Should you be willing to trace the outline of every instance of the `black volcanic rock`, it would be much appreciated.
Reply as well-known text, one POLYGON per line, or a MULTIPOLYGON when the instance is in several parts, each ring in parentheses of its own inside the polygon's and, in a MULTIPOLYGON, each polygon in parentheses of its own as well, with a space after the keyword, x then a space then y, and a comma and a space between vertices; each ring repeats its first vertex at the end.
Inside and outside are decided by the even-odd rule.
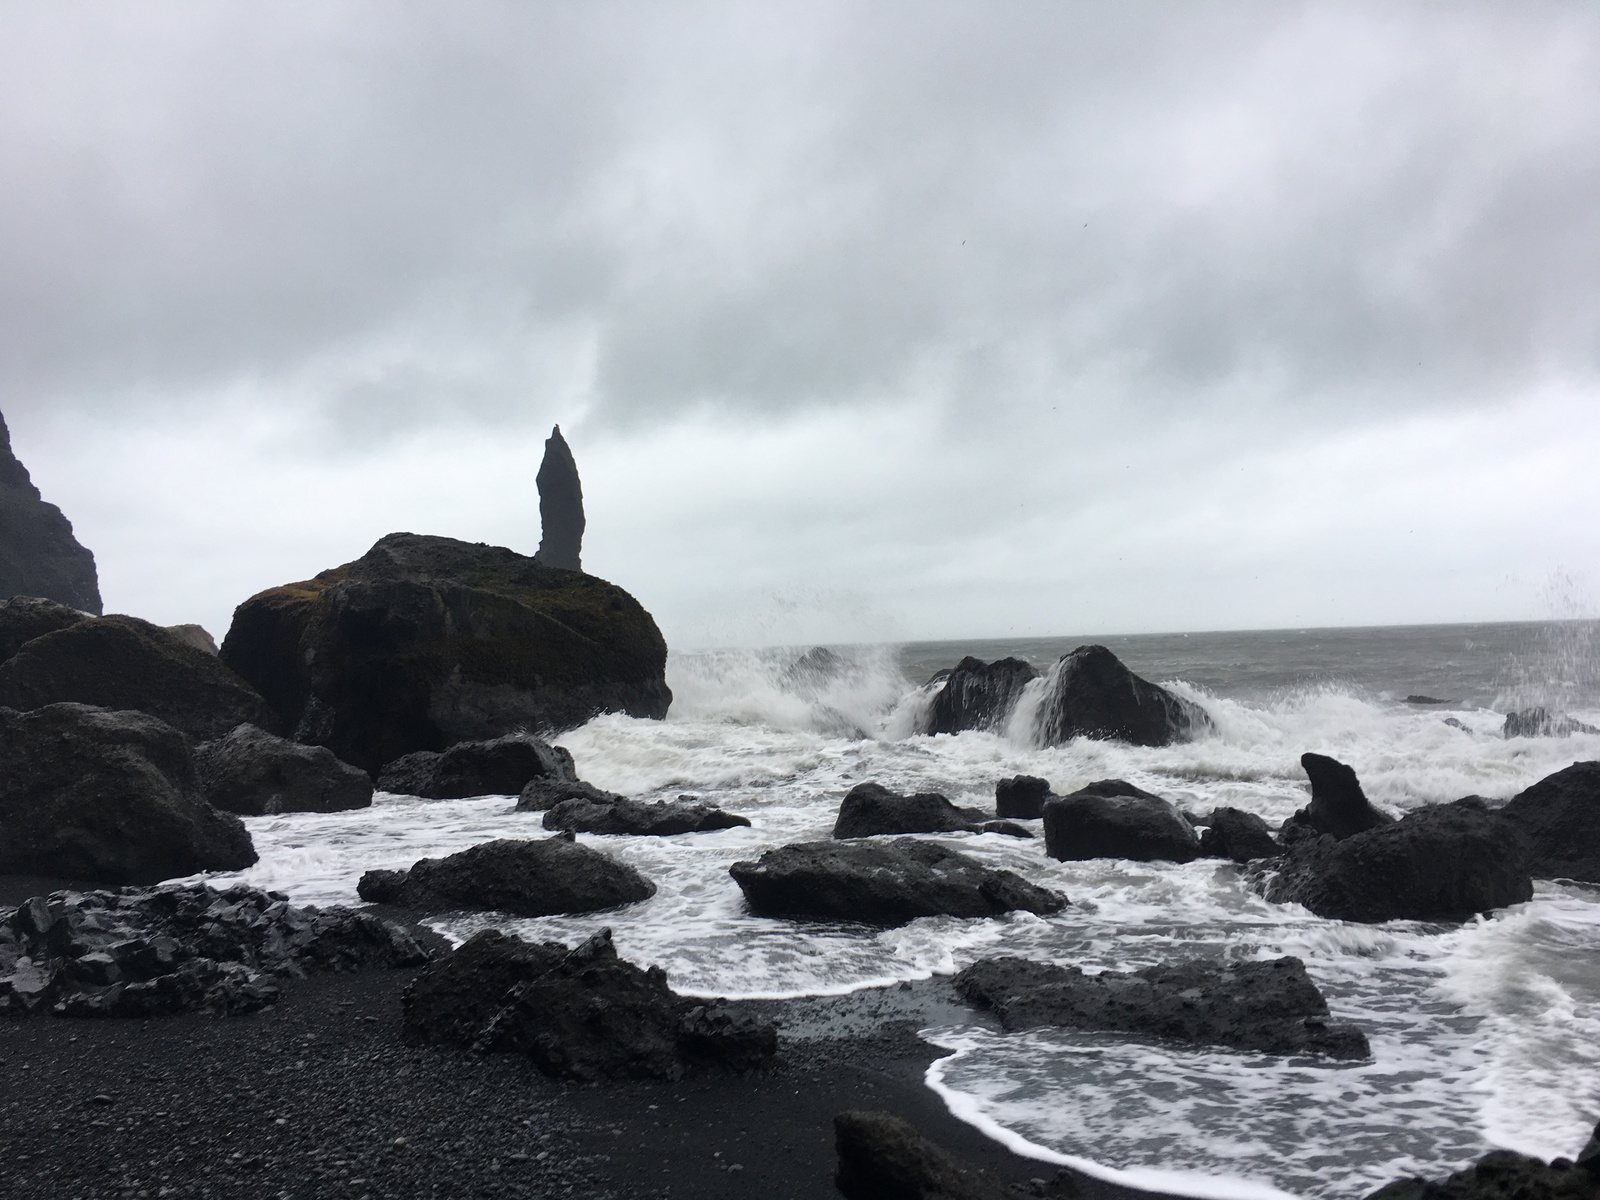
POLYGON ((0 707, 0 873, 45 874, 106 884, 145 884, 206 870, 238 870, 258 860, 249 835, 237 817, 217 810, 203 800, 189 743, 178 730, 146 714, 63 703, 23 713, 0 707))
POLYGON ((1220 807, 1212 811, 1209 823, 1200 833, 1200 851, 1202 856, 1224 858, 1240 863, 1262 858, 1271 858, 1281 854, 1283 849, 1274 838, 1265 821, 1256 814, 1228 807, 1220 807))
POLYGON ((1201 708, 1132 673, 1112 652, 1100 645, 1080 646, 1059 660, 1048 692, 1040 704, 1036 734, 1043 745, 1056 745, 1077 737, 1123 741, 1145 746, 1164 746, 1210 726, 1210 719, 1201 708))
POLYGON ((86 619, 30 639, 0 666, 0 705, 26 710, 57 703, 77 703, 119 710, 135 710, 157 717, 198 741, 221 737, 243 722, 276 732, 280 721, 263 698, 219 660, 160 627, 127 615, 86 619))
POLYGON ((1055 796, 1046 780, 1036 777, 1021 775, 996 781, 996 813, 999 818, 1036 819, 1042 817, 1044 804, 1055 796))
POLYGON ((1394 818, 1373 807, 1366 797, 1352 768, 1328 756, 1308 752, 1302 755, 1301 764, 1311 781, 1312 797, 1311 803, 1296 812, 1285 824, 1305 827, 1339 839, 1393 822, 1394 818))
POLYGON ((834 1186, 848 1200, 1009 1200, 1015 1196, 920 1134, 909 1122, 884 1112, 851 1110, 838 1114, 834 1120, 838 1165, 834 1186))
POLYGON ((1172 803, 1120 780, 1098 781, 1065 796, 1049 800, 1042 809, 1047 853, 1058 860, 1113 858, 1147 861, 1189 862, 1200 855, 1200 842, 1193 828, 1172 803))
POLYGON ((1576 733, 1589 734, 1600 733, 1600 729, 1559 714, 1551 714, 1545 707, 1532 707, 1507 714, 1502 729, 1503 737, 1507 739, 1515 737, 1569 737, 1576 733))
POLYGON ((942 688, 934 697, 926 719, 926 732, 930 734, 956 733, 967 730, 990 730, 1004 725, 1027 683, 1038 676, 1038 672, 1027 662, 1014 658, 1005 658, 988 664, 968 655, 945 678, 942 688))
POLYGON ((1256 885, 1269 901, 1298 903, 1325 918, 1371 923, 1393 920, 1456 921, 1532 898, 1532 885, 1525 845, 1515 824, 1474 797, 1448 804, 1427 806, 1400 819, 1338 839, 1331 835, 1305 836, 1292 842, 1285 857, 1253 868, 1256 885))
POLYGON ((14 596, 43 597, 98 616, 103 611, 93 554, 76 541, 71 523, 57 506, 45 502, 22 463, 15 457, 5 421, 0 415, 0 600, 14 596))
MULTIPOLYGON (((611 804, 624 801, 626 797, 603 790, 583 780, 547 776, 529 780, 521 789, 516 806, 516 811, 546 811, 567 800, 582 800, 597 804, 611 804)), ((565 753, 562 747, 553 747, 559 753, 565 753)))
POLYGON ((653 619, 626 591, 594 577, 549 566, 508 549, 401 532, 384 537, 362 558, 304 581, 261 592, 237 608, 221 658, 266 697, 297 741, 326 745, 342 759, 373 772, 402 755, 528 730, 536 732, 571 728, 604 711, 660 719, 672 700, 665 681, 666 645, 653 619))
POLYGON ((37 637, 78 624, 90 618, 90 614, 52 600, 27 596, 16 596, 0 601, 0 663, 7 661, 26 643, 37 637))
POLYGON ((988 815, 980 810, 956 807, 942 794, 923 793, 907 796, 892 791, 874 782, 855 785, 842 800, 832 834, 835 839, 848 839, 887 834, 904 834, 979 831, 988 815))
POLYGON ((403 996, 403 1039, 412 1044, 437 1043, 471 1047, 505 1004, 510 990, 516 985, 544 974, 565 960, 570 948, 557 942, 531 943, 491 928, 478 932, 448 955, 435 961, 408 985, 403 996))
POLYGON ((1365 1200, 1600 1200, 1600 1126, 1574 1160, 1559 1157, 1548 1164, 1537 1158, 1506 1150, 1494 1150, 1480 1158, 1474 1165, 1440 1180, 1399 1179, 1370 1194, 1365 1200))
POLYGON ((1044 915, 1059 911, 1069 903, 1063 895, 1032 885, 1013 872, 988 868, 974 859, 933 842, 902 838, 891 841, 831 841, 791 844, 765 852, 758 860, 735 862, 729 871, 757 915, 895 926, 925 916, 987 917, 1019 909, 1044 915))
POLYGON ((1196 961, 1150 967, 1130 973, 1104 972, 1090 976, 1077 969, 1010 957, 979 960, 956 975, 955 988, 970 1003, 993 1010, 1007 1031, 1050 1025, 1121 1032, 1284 1055, 1316 1053, 1338 1058, 1365 1058, 1371 1054, 1366 1037, 1353 1025, 1330 1022, 1328 1006, 1298 958, 1224 964, 1196 961))
POLYGON ((1564 878, 1600 884, 1600 761, 1580 761, 1531 785, 1498 811, 1521 832, 1529 853, 1529 868, 1536 879, 1564 878))
POLYGON ((358 882, 358 894, 365 900, 430 911, 492 911, 527 917, 590 912, 645 900, 654 895, 656 887, 629 866, 604 853, 576 843, 569 834, 538 840, 499 840, 483 843, 444 858, 419 860, 408 871, 370 870, 358 882))
POLYGON ((513 733, 491 740, 460 742, 441 752, 421 751, 406 755, 384 766, 377 781, 378 790, 430 799, 453 799, 487 795, 519 795, 531 780, 574 781, 574 762, 570 754, 526 733, 513 733))
POLYGON ((371 779, 363 770, 341 762, 329 749, 291 742, 248 724, 241 724, 224 737, 201 745, 195 751, 195 763, 202 791, 209 803, 224 811, 250 816, 295 812, 331 812, 370 807, 374 789, 371 779))
POLYGON ((546 811, 542 824, 548 830, 610 835, 661 836, 714 831, 751 825, 749 819, 703 803, 684 800, 647 803, 621 797, 606 800, 572 797, 559 802, 546 811))
POLYGON ((545 444, 545 453, 536 478, 540 499, 542 537, 536 560, 551 567, 581 572, 581 545, 585 524, 581 483, 573 456, 557 424, 545 444))

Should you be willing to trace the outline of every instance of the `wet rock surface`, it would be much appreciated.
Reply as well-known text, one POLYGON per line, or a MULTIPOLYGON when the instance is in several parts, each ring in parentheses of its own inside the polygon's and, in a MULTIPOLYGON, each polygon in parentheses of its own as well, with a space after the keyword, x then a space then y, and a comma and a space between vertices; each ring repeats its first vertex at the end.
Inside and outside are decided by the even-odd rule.
POLYGON ((94 555, 77 541, 71 523, 58 507, 45 501, 12 447, 8 428, 0 415, 0 599, 15 596, 44 597, 92 614, 102 612, 94 555))
POLYGON ((1202 708, 1134 674, 1105 646, 1085 645, 1062 657, 1039 708, 1037 733, 1044 745, 1057 745, 1078 737, 1129 742, 1141 746, 1164 746, 1210 728, 1210 720, 1202 708))
POLYGON ((1600 1200, 1600 1127, 1574 1161, 1560 1158, 1547 1163, 1537 1158, 1506 1150, 1492 1151, 1472 1166, 1440 1180, 1403 1179, 1395 1181, 1370 1194, 1367 1200, 1600 1200))
POLYGON ((55 704, 26 713, 0 708, 0 872, 45 872, 100 884, 152 883, 205 870, 236 870, 252 865, 257 857, 249 835, 237 817, 211 807, 202 795, 189 743, 177 729, 141 712, 107 710, 78 704, 55 704))
POLYGON ((1228 807, 1213 809, 1207 825, 1200 833, 1200 852, 1202 856, 1225 858, 1241 864, 1255 859, 1276 857, 1284 852, 1264 820, 1256 814, 1228 807))
POLYGON ((912 1124, 889 1113, 852 1110, 839 1114, 834 1120, 838 1164, 835 1182, 838 1192, 850 1200, 882 1200, 887 1197, 921 1200, 1007 1200, 1016 1196, 919 1134, 912 1124))
POLYGON ((945 796, 935 793, 899 794, 872 781, 855 785, 842 800, 832 834, 838 840, 889 834, 937 833, 978 830, 989 816, 980 809, 955 807, 945 796))
POLYGON ((616 793, 608 792, 584 781, 573 778, 544 777, 530 780, 519 793, 516 807, 517 811, 545 811, 567 800, 583 800, 598 804, 608 804, 628 799, 616 793))
POLYGON ((1021 775, 996 781, 996 815, 1001 818, 1024 819, 1037 819, 1042 817, 1044 804, 1055 796, 1046 780, 1036 777, 1021 775))
POLYGON ((188 1011, 247 1013, 277 1001, 277 976, 303 976, 307 971, 422 965, 429 955, 407 931, 370 914, 340 909, 293 908, 282 894, 237 886, 222 891, 199 886, 57 893, 32 898, 0 917, 0 1016, 22 1017, 48 1010, 60 1016, 144 1017, 188 1011))
POLYGON ((1502 729, 1502 736, 1507 739, 1518 737, 1569 737, 1575 734, 1593 734, 1600 733, 1599 729, 1560 713, 1553 714, 1543 707, 1532 707, 1507 714, 1502 729))
POLYGON ((1150 861, 1189 862, 1200 855, 1200 841, 1193 827, 1170 802, 1121 780, 1097 781, 1067 795, 1047 801, 1043 809, 1046 850, 1051 857, 1065 861, 1110 858, 1150 861))
POLYGON ((686 799, 645 803, 622 797, 597 799, 574 797, 559 802, 548 809, 542 823, 549 830, 609 835, 663 836, 714 831, 751 825, 750 819, 707 804, 686 799))
POLYGON ((1301 763, 1311 782, 1312 798, 1309 804, 1295 813, 1286 823, 1286 827, 1295 826, 1340 839, 1393 822, 1393 817, 1375 808, 1366 797, 1354 770, 1346 764, 1327 756, 1309 752, 1302 755, 1301 763))
POLYGON ((358 893, 364 900, 429 912, 456 911, 492 911, 527 917, 596 911, 648 899, 657 889, 633 868, 604 853, 578 844, 567 834, 544 839, 490 841, 442 858, 418 860, 408 871, 370 870, 359 880, 358 893))
POLYGON ((1008 956, 980 960, 956 975, 955 990, 974 1005, 993 1011, 1008 1031, 1051 1025, 1118 1032, 1283 1055, 1318 1054, 1348 1060, 1371 1055, 1365 1035, 1353 1025, 1330 1021, 1327 1003, 1297 958, 1226 964, 1198 961, 1151 967, 1130 973, 1106 972, 1090 976, 1077 969, 1008 956))
POLYGON ((1062 895, 1034 885, 1012 872, 988 868, 972 858, 930 841, 901 838, 888 841, 830 841, 793 844, 765 852, 757 861, 734 862, 729 871, 755 913, 765 916, 856 922, 892 927, 923 916, 986 917, 1021 910, 1042 914, 1058 912, 1069 903, 1062 895))
POLYGON ((1564 878, 1600 884, 1600 761, 1578 762, 1537 782, 1513 798, 1498 812, 1519 830, 1529 851, 1528 867, 1535 878, 1564 878))
POLYGON ((564 749, 553 746, 527 733, 515 733, 492 739, 458 743, 441 752, 421 751, 406 755, 386 764, 377 779, 378 790, 428 799, 455 799, 486 795, 519 795, 531 780, 575 781, 573 759, 564 749))
POLYGON ((1006 658, 989 664, 969 655, 963 658, 946 676, 929 709, 925 732, 932 734, 951 734, 968 730, 991 730, 1004 725, 1027 683, 1038 677, 1038 671, 1022 659, 1006 658))
POLYGON ((1299 903, 1324 918, 1372 923, 1390 920, 1458 921, 1532 898, 1532 882, 1524 843, 1515 824, 1474 797, 1450 804, 1427 806, 1397 820, 1338 840, 1331 835, 1305 836, 1291 843, 1285 857, 1251 868, 1256 888, 1270 901, 1299 903))
POLYGON ((289 812, 335 812, 369 807, 374 791, 370 777, 360 769, 344 763, 324 747, 300 745, 244 723, 220 739, 200 745, 195 752, 196 771, 204 797, 216 808, 240 815, 265 815, 289 812))

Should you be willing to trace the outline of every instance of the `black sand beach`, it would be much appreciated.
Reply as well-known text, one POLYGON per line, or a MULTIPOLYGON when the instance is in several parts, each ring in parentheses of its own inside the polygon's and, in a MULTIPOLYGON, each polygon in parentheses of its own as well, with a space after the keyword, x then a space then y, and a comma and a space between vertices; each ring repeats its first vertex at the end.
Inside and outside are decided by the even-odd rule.
MULTIPOLYGON (((634 1083, 581 1087, 550 1080, 521 1058, 405 1045, 400 1040, 400 995, 413 972, 378 970, 290 980, 280 1004, 254 1015, 226 1018, 197 1014, 147 1020, 35 1019, 0 1025, 0 1157, 8 1200, 65 1200, 107 1197, 632 1197, 835 1197, 832 1117, 847 1108, 879 1109, 906 1118, 927 1136, 1004 1184, 1054 1178, 1056 1168, 1013 1155, 952 1117, 923 1082, 923 1071, 939 1051, 914 1035, 952 1001, 943 981, 834 998, 756 1005, 781 1022, 780 1062, 772 1071, 742 1078, 708 1074, 678 1083, 634 1083)), ((0 905, 12 905, 62 882, 0 878, 0 905)), ((1080 1177, 1076 1194, 1088 1200, 1141 1195, 1080 1177)))

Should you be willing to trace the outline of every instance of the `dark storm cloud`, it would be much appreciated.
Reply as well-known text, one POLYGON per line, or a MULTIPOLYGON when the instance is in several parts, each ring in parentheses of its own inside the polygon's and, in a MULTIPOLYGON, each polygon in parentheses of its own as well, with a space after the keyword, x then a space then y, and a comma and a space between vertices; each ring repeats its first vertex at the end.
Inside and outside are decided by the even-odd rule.
POLYGON ((239 379, 317 413, 350 441, 463 416, 545 418, 529 395, 559 396, 603 422, 636 427, 706 404, 756 414, 889 399, 1026 412, 1056 400, 1151 409, 1305 408, 1308 420, 1491 399, 1545 377, 1592 378, 1600 267, 1600 16, 1581 6, 1328 5, 598 6, 301 5, 3 9, 0 70, 0 407, 211 401, 239 379))

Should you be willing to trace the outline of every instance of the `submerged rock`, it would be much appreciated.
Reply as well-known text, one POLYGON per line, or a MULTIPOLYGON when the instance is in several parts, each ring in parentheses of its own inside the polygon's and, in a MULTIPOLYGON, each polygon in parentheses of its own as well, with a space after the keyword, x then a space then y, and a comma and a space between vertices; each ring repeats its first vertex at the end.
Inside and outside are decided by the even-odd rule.
POLYGON ((1058 662, 1039 708, 1036 733, 1041 745, 1054 746, 1078 737, 1122 741, 1149 747, 1165 746, 1211 726, 1205 710, 1137 676, 1103 645, 1079 646, 1058 662))
POLYGON ((542 536, 535 560, 548 566, 577 572, 581 571, 581 545, 586 523, 583 505, 581 482, 573 455, 557 424, 545 444, 545 453, 536 477, 540 501, 542 536))
POLYGON ((1328 756, 1307 752, 1301 756, 1301 763, 1311 782, 1312 798, 1309 804, 1296 812, 1286 823, 1340 839, 1393 822, 1394 818, 1374 807, 1366 797, 1352 768, 1328 756))
POLYGON ((968 655, 944 679, 943 686, 933 699, 926 720, 926 732, 930 734, 951 734, 968 730, 990 730, 1004 726, 1027 683, 1039 675, 1028 662, 1014 658, 1006 658, 988 664, 968 655))
POLYGON ((546 839, 490 841, 442 858, 418 860, 408 871, 368 870, 358 883, 358 895, 369 902, 394 904, 423 911, 492 911, 528 917, 596 911, 645 900, 655 894, 655 886, 629 866, 600 851, 577 844, 569 834, 546 839))
POLYGON ((741 1071, 768 1066, 776 1052, 776 1030, 714 1001, 691 1000, 672 992, 660 967, 643 970, 617 956, 609 929, 603 929, 573 950, 550 943, 532 946, 493 932, 476 935, 453 954, 425 970, 404 994, 406 1039, 445 1042, 483 1050, 522 1053, 550 1076, 587 1081, 634 1078, 678 1079, 699 1067, 741 1071))
POLYGON ((189 743, 177 729, 141 712, 107 710, 79 704, 54 704, 24 713, 0 707, 0 873, 46 874, 106 884, 144 884, 207 870, 241 870, 257 859, 249 834, 236 816, 218 811, 203 799, 189 743))
POLYGON ((1256 886, 1268 900, 1281 903, 1300 903, 1318 915, 1331 919, 1375 923, 1391 920, 1455 921, 1531 899, 1532 885, 1524 844, 1514 824, 1475 797, 1448 804, 1430 806, 1408 813, 1404 818, 1339 839, 1331 835, 1305 836, 1291 844, 1285 856, 1256 870, 1256 886))
POLYGON ((515 733, 489 740, 460 742, 441 752, 419 751, 389 762, 378 775, 377 786, 381 791, 430 799, 454 799, 488 795, 519 795, 530 780, 574 781, 574 765, 570 754, 527 733, 515 733))
POLYGON ((1172 803, 1121 780, 1100 780, 1065 796, 1053 799, 1044 804, 1043 815, 1047 854, 1062 861, 1110 858, 1150 861, 1189 862, 1200 855, 1200 841, 1194 829, 1172 803))
POLYGON ((1600 1200, 1600 1126, 1574 1161, 1560 1157, 1547 1164, 1539 1159, 1507 1150, 1495 1150, 1479 1159, 1475 1165, 1441 1180, 1427 1181, 1415 1178, 1395 1180, 1369 1195, 1366 1200, 1600 1200))
POLYGON ((428 954, 403 928, 370 915, 341 908, 323 909, 291 907, 283 895, 238 885, 224 890, 195 886, 60 893, 33 898, 0 918, 0 1015, 24 1016, 48 1008, 62 1016, 142 1017, 186 1011, 249 1012, 276 1001, 278 976, 303 976, 307 971, 412 966, 427 962, 428 954))
POLYGON ((374 789, 371 779, 364 771, 339 761, 332 752, 323 747, 301 745, 270 734, 252 725, 240 724, 225 737, 199 746, 195 753, 197 776, 207 801, 223 811, 252 816, 294 812, 331 812, 370 807, 374 789))
POLYGON ((923 793, 907 796, 892 791, 876 783, 868 782, 854 786, 846 795, 841 803, 832 834, 835 839, 850 839, 889 834, 960 832, 982 832, 992 826, 994 832, 1015 832, 1025 836, 1031 835, 1015 826, 1003 827, 1005 823, 991 822, 982 810, 957 807, 941 794, 923 793))
POLYGON ((756 915, 851 922, 893 927, 924 916, 988 917, 1019 910, 1042 914, 1058 912, 1069 903, 1061 894, 1033 885, 1011 871, 988 868, 976 860, 933 842, 902 838, 889 841, 830 841, 793 844, 766 851, 758 860, 735 862, 729 870, 756 915))
POLYGON ((1258 815, 1229 807, 1219 807, 1211 813, 1208 824, 1200 835, 1200 852, 1202 856, 1225 858, 1241 864, 1256 859, 1277 857, 1284 849, 1275 839, 1265 821, 1258 815))
POLYGON ((1150 967, 1130 973, 1106 972, 1090 976, 1077 969, 1008 956, 975 962, 955 976, 955 990, 972 1004, 993 1010, 1007 1031, 1050 1025, 1121 1032, 1284 1055, 1319 1054, 1337 1058, 1369 1058, 1367 1038, 1353 1025, 1331 1022, 1326 1002, 1297 957, 1229 964, 1195 961, 1150 967))
POLYGON ((851 1110, 834 1117, 838 1165, 835 1181, 836 1189, 849 1200, 1007 1200, 1014 1195, 919 1134, 911 1124, 887 1113, 851 1110))
POLYGON ((44 501, 23 464, 16 458, 5 421, 0 415, 0 599, 16 596, 45 598, 97 616, 102 610, 94 555, 77 541, 71 524, 58 507, 44 501))
POLYGON ((621 797, 605 800, 574 797, 559 802, 547 811, 543 821, 545 829, 609 835, 663 836, 714 831, 751 825, 749 819, 703 803, 680 800, 676 802, 660 801, 649 804, 621 797))
POLYGON ((573 727, 604 711, 660 719, 672 700, 665 681, 666 645, 652 617, 623 589, 588 575, 547 565, 503 548, 406 533, 386 535, 362 558, 304 581, 265 591, 240 604, 222 648, 222 660, 260 690, 298 741, 326 745, 341 758, 373 773, 403 755, 524 731, 547 731, 573 727))
POLYGON ((1508 714, 1503 725, 1503 736, 1507 739, 1515 737, 1569 737, 1575 734, 1600 734, 1600 729, 1560 714, 1551 715, 1545 707, 1533 707, 1508 714))
POLYGON ((1498 812, 1521 832, 1529 852, 1528 865, 1533 877, 1545 879, 1563 878, 1600 884, 1600 761, 1578 762, 1537 782, 1513 798, 1498 812))

